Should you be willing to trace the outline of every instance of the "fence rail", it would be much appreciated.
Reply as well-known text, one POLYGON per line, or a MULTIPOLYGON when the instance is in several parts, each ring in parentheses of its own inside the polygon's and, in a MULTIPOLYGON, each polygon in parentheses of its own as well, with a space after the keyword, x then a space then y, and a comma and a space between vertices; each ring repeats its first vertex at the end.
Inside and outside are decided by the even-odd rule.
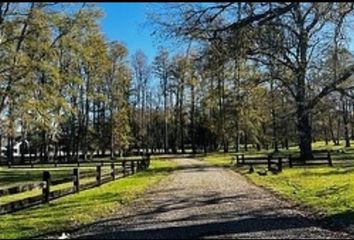
POLYGON ((298 157, 294 157, 290 155, 286 157, 284 156, 279 156, 277 157, 272 154, 261 156, 253 157, 255 156, 247 156, 246 158, 244 154, 239 154, 235 156, 233 160, 236 162, 236 166, 249 165, 251 169, 255 165, 267 165, 268 170, 282 172, 284 163, 288 162, 289 167, 291 168, 295 166, 320 165, 327 164, 332 167, 333 165, 331 156, 329 152, 324 156, 318 155, 313 157, 313 159, 306 160, 302 160, 298 157))
POLYGON ((268 170, 273 171, 282 171, 283 166, 283 159, 282 157, 278 157, 276 158, 271 155, 252 157, 254 156, 247 156, 246 158, 244 154, 240 154, 235 156, 236 164, 237 166, 248 165, 249 165, 251 169, 253 169, 253 165, 266 165, 268 166, 268 170))
POLYGON ((144 156, 139 160, 125 160, 118 162, 109 162, 110 171, 106 173, 102 173, 102 164, 97 165, 95 172, 86 172, 80 175, 80 167, 73 168, 72 176, 60 179, 54 180, 51 179, 51 173, 48 171, 43 171, 43 180, 36 183, 24 184, 5 189, 0 189, 0 197, 30 191, 37 188, 42 190, 42 194, 35 196, 28 197, 24 199, 14 201, 0 205, 0 214, 11 213, 19 210, 37 205, 42 203, 46 203, 54 199, 55 199, 84 190, 100 186, 100 185, 122 178, 140 171, 146 170, 150 164, 150 156, 144 156), (72 183, 73 183, 72 187, 51 191, 51 186, 68 183, 72 183), (80 180, 86 178, 95 178, 95 180, 91 182, 80 184, 80 180))
POLYGON ((24 192, 33 190, 37 188, 43 188, 45 184, 45 182, 37 182, 35 183, 31 183, 19 185, 4 189, 0 189, 0 197, 2 197, 8 195, 16 194, 24 192))
MULTIPOLYGON (((53 167, 57 168, 64 167, 70 167, 74 165, 78 166, 79 167, 83 165, 101 164, 101 166, 105 166, 109 165, 112 161, 108 158, 100 160, 97 159, 95 160, 91 160, 83 161, 85 160, 73 161, 57 161, 59 160, 51 161, 46 163, 38 160, 34 161, 34 160, 29 162, 27 161, 23 163, 20 163, 6 162, 6 165, 3 161, 0 165, 5 165, 9 168, 44 168, 53 167)), ((138 161, 143 156, 132 156, 128 157, 119 157, 115 159, 115 160, 119 162, 126 161, 138 161)))
POLYGON ((298 157, 294 157, 290 155, 288 156, 289 162, 289 167, 297 166, 312 165, 318 165, 327 164, 332 167, 333 166, 332 159, 330 152, 326 152, 328 153, 324 156, 315 156, 313 157, 315 158, 304 161, 302 160, 298 157))

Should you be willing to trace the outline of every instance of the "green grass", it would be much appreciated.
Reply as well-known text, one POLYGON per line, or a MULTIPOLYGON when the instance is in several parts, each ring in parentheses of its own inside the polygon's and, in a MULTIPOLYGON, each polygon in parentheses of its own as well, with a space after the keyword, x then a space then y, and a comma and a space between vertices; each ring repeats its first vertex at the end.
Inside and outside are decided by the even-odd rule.
MULTIPOLYGON (((274 191, 286 198, 292 201, 309 207, 315 212, 325 214, 328 218, 335 219, 341 224, 345 226, 354 224, 354 156, 353 149, 349 148, 346 153, 335 153, 333 159, 345 159, 336 162, 333 168, 324 165, 308 167, 297 167, 291 168, 285 167, 281 173, 275 174, 268 172, 266 176, 262 176, 256 172, 266 172, 266 166, 255 166, 255 173, 248 173, 249 167, 233 168, 240 172, 256 184, 265 187, 274 191)), ((210 164, 220 166, 230 165, 231 159, 233 154, 214 153, 202 158, 210 164)), ((325 145, 319 143, 313 147, 316 150, 324 149, 325 145)), ((329 146, 332 150, 339 146, 329 146)), ((255 151, 251 154, 258 154, 255 151)), ((296 149, 292 151, 296 154, 296 149)))
POLYGON ((129 177, 105 184, 99 187, 88 190, 52 201, 48 204, 42 205, 36 207, 11 214, 1 215, 0 228, 0 239, 17 238, 27 238, 42 235, 51 232, 63 232, 84 224, 90 223, 113 214, 121 207, 141 195, 147 188, 152 186, 165 177, 169 172, 175 168, 175 164, 169 161, 153 160, 148 170, 129 177))
POLYGON ((256 184, 270 188, 280 193, 286 197, 298 203, 304 203, 310 206, 314 209, 329 215, 337 214, 350 211, 354 209, 354 167, 342 168, 319 167, 285 169, 282 173, 276 174, 267 173, 269 174, 266 176, 262 176, 256 173, 245 175, 248 177, 256 184))
POLYGON ((232 158, 232 154, 228 153, 227 154, 221 153, 210 153, 205 156, 201 156, 200 158, 212 165, 217 166, 230 166, 232 158))
MULTIPOLYGON (((258 185, 265 187, 274 191, 286 198, 294 202, 310 208, 312 212, 323 214, 327 219, 333 220, 339 226, 344 229, 348 226, 354 226, 354 163, 344 167, 340 165, 334 168, 325 166, 309 167, 297 167, 292 169, 286 168, 282 173, 276 174, 272 174, 268 172, 268 175, 262 176, 257 173, 258 169, 252 174, 245 174, 251 181, 258 185)), ((240 171, 246 171, 245 169, 240 171)))

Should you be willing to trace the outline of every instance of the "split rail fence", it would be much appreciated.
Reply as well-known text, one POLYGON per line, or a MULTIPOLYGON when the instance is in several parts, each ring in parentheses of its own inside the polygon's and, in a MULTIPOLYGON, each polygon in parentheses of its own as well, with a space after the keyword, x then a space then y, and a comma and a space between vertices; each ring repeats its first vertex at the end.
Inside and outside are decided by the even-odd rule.
POLYGON ((135 160, 122 160, 118 162, 110 162, 110 172, 104 172, 102 170, 103 162, 97 165, 95 170, 90 172, 80 173, 80 168, 78 167, 73 168, 72 176, 53 180, 49 171, 43 171, 43 180, 35 183, 24 184, 4 189, 0 189, 0 197, 31 191, 37 189, 41 189, 41 194, 3 204, 0 203, 0 214, 11 213, 23 209, 44 203, 48 203, 50 201, 70 194, 77 193, 84 190, 100 186, 101 185, 136 173, 137 172, 145 170, 150 166, 150 156, 142 156, 141 159, 135 160), (71 181, 73 186, 62 189, 51 191, 51 187, 62 184, 71 183, 71 181), (86 181, 82 184, 80 183, 82 179, 89 180, 90 178, 94 181, 86 181))

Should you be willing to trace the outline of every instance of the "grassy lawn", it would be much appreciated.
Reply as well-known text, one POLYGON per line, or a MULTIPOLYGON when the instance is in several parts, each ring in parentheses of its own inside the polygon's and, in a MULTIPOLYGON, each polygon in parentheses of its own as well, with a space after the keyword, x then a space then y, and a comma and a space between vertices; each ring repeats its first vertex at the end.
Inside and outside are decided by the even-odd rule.
POLYGON ((354 165, 351 167, 341 168, 343 167, 331 168, 326 166, 322 167, 316 167, 285 169, 281 174, 272 174, 270 173, 266 176, 262 176, 257 173, 245 174, 255 183, 270 188, 279 192, 286 197, 300 203, 306 203, 314 209, 322 212, 328 215, 332 215, 341 213, 348 212, 354 209, 354 165))
POLYGON ((40 235, 51 232, 60 232, 67 231, 75 227, 92 222, 99 219, 113 214, 122 206, 129 203, 134 199, 141 195, 147 188, 152 186, 169 174, 169 172, 175 168, 175 164, 171 161, 153 160, 148 170, 129 177, 105 184, 100 187, 95 188, 55 200, 47 204, 10 214, 0 215, 0 239, 17 238, 26 238, 40 235))
MULTIPOLYGON (((344 159, 336 161, 333 168, 329 167, 325 165, 308 167, 295 167, 290 169, 286 166, 281 173, 275 174, 268 172, 266 176, 261 175, 256 172, 264 172, 267 166, 255 166, 255 173, 249 174, 248 171, 249 167, 234 168, 242 173, 254 183, 272 190, 293 201, 310 207, 314 212, 323 213, 329 218, 335 219, 339 223, 345 226, 354 224, 354 150, 351 148, 341 153, 334 153, 333 159, 344 159)), ((233 154, 214 153, 202 158, 210 164, 220 166, 230 165, 233 154)), ((314 146, 314 150, 325 149, 324 144, 319 143, 314 146)), ((339 148, 338 146, 329 146, 331 150, 339 148)), ((258 152, 253 152, 249 155, 256 154, 258 152)), ((297 151, 293 149, 293 154, 297 151)))

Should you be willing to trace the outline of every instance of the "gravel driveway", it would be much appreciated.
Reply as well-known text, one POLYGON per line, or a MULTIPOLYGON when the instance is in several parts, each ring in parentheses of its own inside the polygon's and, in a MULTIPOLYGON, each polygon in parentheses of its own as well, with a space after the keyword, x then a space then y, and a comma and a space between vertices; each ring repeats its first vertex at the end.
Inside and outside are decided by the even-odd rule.
POLYGON ((71 234, 69 238, 120 239, 175 239, 198 238, 309 238, 352 238, 344 233, 335 232, 319 227, 314 221, 309 219, 301 212, 292 208, 291 204, 280 200, 264 190, 250 183, 242 176, 228 169, 213 167, 206 165, 202 162, 194 159, 175 159, 177 163, 185 167, 172 173, 168 178, 152 189, 143 197, 135 201, 113 218, 106 219, 85 227, 71 234))

